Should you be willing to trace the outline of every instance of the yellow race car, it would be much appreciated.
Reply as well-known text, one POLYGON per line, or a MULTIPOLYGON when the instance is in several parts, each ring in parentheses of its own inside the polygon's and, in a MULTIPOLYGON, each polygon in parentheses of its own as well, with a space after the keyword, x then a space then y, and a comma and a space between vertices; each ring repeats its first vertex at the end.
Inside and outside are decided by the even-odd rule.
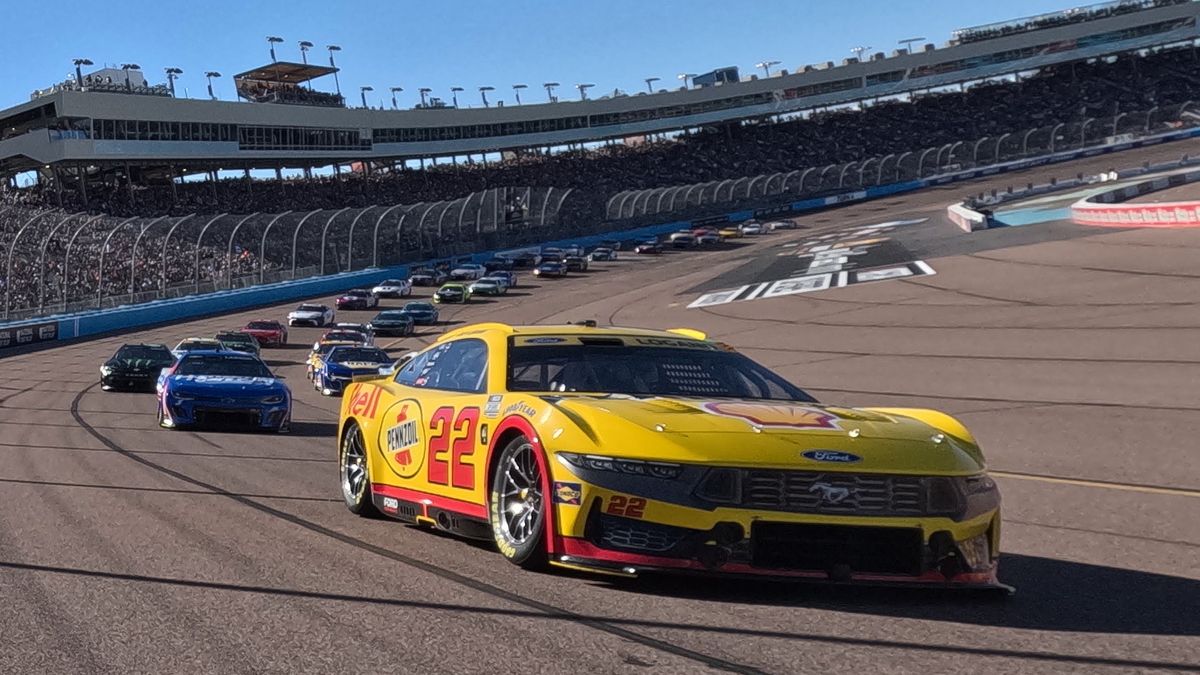
POLYGON ((494 323, 471 325, 447 333, 425 350, 406 356, 390 376, 354 379, 343 398, 338 437, 341 490, 348 509, 360 515, 381 514, 470 537, 491 540, 507 559, 530 569, 549 565, 619 575, 666 570, 848 582, 932 584, 959 587, 1004 588, 996 579, 1000 532, 999 494, 971 432, 947 414, 923 409, 852 409, 823 405, 770 370, 698 332, 600 328, 587 324, 518 327, 494 323))

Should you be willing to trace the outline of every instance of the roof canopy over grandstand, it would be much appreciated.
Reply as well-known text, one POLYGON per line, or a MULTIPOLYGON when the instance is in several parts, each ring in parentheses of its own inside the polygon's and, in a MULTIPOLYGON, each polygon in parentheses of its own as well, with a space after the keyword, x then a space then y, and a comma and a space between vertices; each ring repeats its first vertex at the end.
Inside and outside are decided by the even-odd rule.
POLYGON ((315 79, 337 73, 338 68, 312 64, 288 62, 275 62, 234 76, 235 85, 239 96, 249 101, 259 103, 284 103, 331 106, 344 106, 344 98, 339 94, 317 91, 310 88, 303 88, 302 85, 315 79))
POLYGON ((234 80, 254 80, 264 82, 299 85, 320 77, 331 75, 339 69, 333 67, 311 64, 288 62, 276 62, 235 75, 234 80))

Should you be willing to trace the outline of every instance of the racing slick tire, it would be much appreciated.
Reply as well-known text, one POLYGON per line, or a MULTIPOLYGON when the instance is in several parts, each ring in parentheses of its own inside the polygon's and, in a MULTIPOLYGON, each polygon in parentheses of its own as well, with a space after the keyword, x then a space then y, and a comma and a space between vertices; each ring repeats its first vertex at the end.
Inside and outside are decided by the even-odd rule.
POLYGON ((373 502, 366 447, 361 428, 352 420, 346 426, 339 449, 339 474, 341 490, 344 502, 350 511, 360 516, 374 518, 380 515, 373 502))
POLYGON ((508 443, 501 452, 492 481, 489 505, 489 518, 495 544, 502 555, 511 562, 525 569, 536 570, 546 568, 548 561, 546 538, 546 512, 550 495, 537 450, 523 434, 508 443))

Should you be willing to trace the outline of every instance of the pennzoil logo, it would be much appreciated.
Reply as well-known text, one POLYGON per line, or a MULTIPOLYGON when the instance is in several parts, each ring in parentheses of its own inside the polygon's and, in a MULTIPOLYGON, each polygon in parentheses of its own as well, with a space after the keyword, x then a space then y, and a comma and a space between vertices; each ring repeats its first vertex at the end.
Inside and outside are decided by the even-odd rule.
POLYGON ((743 419, 757 426, 808 429, 839 429, 836 417, 822 410, 806 406, 783 404, 770 404, 719 402, 707 402, 701 407, 708 412, 722 416, 743 419))
POLYGON ((380 419, 379 448, 388 460, 387 465, 401 477, 410 478, 416 476, 422 467, 425 457, 425 448, 421 441, 420 429, 421 411, 415 401, 405 400, 396 403, 386 410, 380 419))

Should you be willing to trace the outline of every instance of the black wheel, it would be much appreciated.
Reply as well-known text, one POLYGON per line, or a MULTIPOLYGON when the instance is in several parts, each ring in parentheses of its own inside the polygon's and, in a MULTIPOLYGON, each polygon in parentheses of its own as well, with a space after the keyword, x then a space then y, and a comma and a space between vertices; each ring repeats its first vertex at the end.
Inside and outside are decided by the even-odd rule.
POLYGON ((372 500, 371 484, 364 440, 360 427, 354 421, 347 424, 342 440, 339 455, 339 464, 341 491, 347 508, 353 513, 366 517, 378 516, 378 512, 372 500))
POLYGON ((547 497, 546 484, 535 449, 527 438, 521 436, 512 440, 502 451, 492 482, 489 513, 494 540, 499 551, 511 562, 527 569, 540 569, 546 566, 548 559, 545 540, 547 497))

